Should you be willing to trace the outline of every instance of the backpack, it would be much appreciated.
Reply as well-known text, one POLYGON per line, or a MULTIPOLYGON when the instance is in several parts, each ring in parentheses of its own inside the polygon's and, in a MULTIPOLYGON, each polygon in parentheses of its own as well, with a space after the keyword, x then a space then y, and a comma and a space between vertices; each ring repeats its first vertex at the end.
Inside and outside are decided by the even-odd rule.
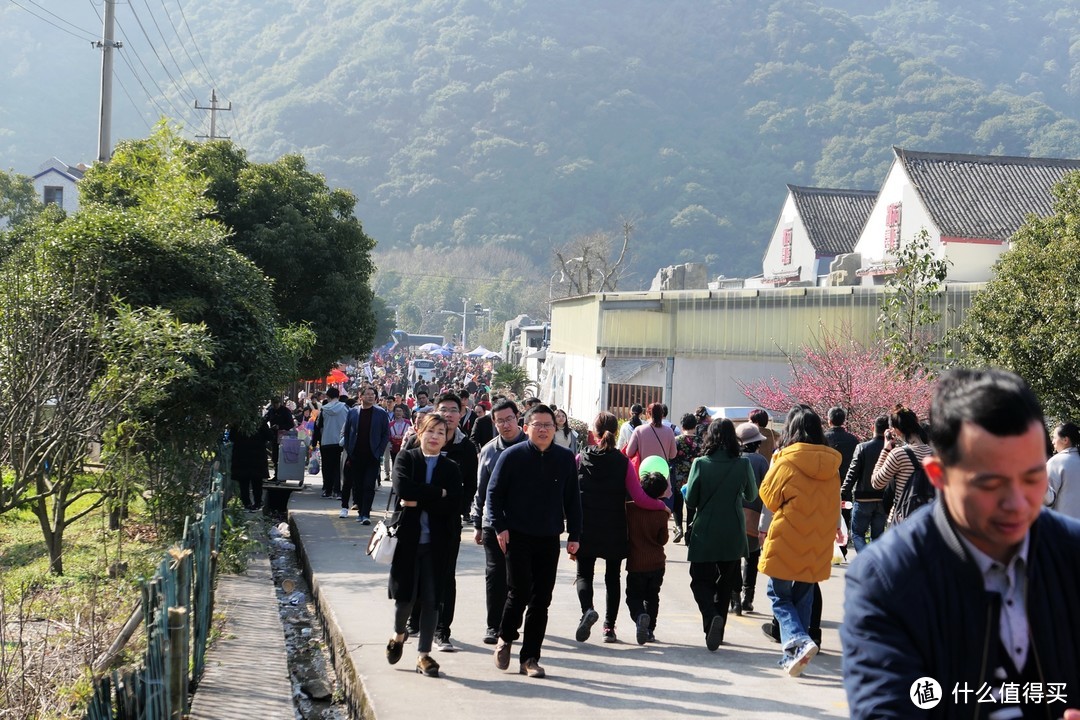
POLYGON ((929 504, 935 499, 935 490, 928 477, 923 466, 911 449, 905 447, 904 450, 907 454, 913 466, 913 471, 906 484, 904 489, 895 500, 893 509, 894 515, 893 524, 900 523, 921 507, 929 504))

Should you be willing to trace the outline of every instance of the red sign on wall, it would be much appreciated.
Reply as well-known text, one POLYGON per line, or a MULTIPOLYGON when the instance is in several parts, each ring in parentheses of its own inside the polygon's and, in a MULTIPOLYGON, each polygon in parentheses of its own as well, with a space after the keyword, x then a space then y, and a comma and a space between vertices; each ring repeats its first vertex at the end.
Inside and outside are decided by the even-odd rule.
POLYGON ((792 228, 787 228, 783 230, 782 243, 782 265, 786 266, 790 264, 792 260, 792 238, 793 232, 792 228))
POLYGON ((887 206, 886 217, 886 228, 885 247, 886 251, 894 250, 898 248, 900 244, 901 214, 901 203, 897 202, 887 206))

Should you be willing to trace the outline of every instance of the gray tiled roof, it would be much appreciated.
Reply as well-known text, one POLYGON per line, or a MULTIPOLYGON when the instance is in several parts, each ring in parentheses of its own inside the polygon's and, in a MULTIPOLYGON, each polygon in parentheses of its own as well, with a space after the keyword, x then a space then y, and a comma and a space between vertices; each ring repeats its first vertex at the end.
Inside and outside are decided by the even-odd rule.
POLYGON ((797 210, 813 247, 819 255, 835 255, 852 252, 876 200, 877 192, 872 190, 861 190, 803 187, 788 184, 788 189, 792 196, 797 210))
POLYGON ((1052 187, 1069 172, 1080 170, 1080 160, 934 153, 905 150, 894 146, 894 153, 905 169, 929 214, 943 236, 954 237, 1007 240, 1019 229, 1028 214, 1047 216, 1053 213, 1052 187))

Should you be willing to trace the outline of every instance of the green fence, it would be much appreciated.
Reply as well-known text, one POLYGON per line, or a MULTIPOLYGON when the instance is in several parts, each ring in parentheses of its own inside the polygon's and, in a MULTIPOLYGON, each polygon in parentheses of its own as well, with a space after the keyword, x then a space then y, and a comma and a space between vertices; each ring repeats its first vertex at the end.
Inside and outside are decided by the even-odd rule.
POLYGON ((200 677, 204 666, 207 641, 213 613, 213 589, 217 566, 216 558, 221 539, 224 497, 222 475, 214 471, 211 489, 194 521, 189 516, 181 544, 168 551, 151 579, 143 587, 142 607, 147 643, 145 655, 139 667, 113 672, 97 681, 92 699, 84 717, 89 720, 178 720, 187 712, 189 681, 200 677))

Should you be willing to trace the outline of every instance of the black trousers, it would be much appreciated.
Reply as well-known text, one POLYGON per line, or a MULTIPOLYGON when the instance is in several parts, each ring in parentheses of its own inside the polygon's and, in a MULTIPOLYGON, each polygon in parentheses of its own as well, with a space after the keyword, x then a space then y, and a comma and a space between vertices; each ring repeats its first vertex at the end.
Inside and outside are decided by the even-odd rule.
POLYGON ((431 544, 423 544, 418 546, 414 579, 414 590, 412 598, 395 598, 394 633, 399 634, 406 633, 406 621, 411 615, 414 609, 418 609, 419 619, 417 624, 419 628, 418 652, 430 652, 437 620, 434 566, 431 544))
POLYGON ((665 569, 661 568, 657 570, 641 572, 627 572, 626 604, 630 613, 631 620, 635 621, 643 613, 649 616, 649 631, 655 631, 660 601, 660 592, 664 577, 665 569))
POLYGON ((324 494, 336 494, 341 492, 341 466, 342 446, 338 445, 321 444, 320 448, 323 483, 322 489, 324 494))
MULTIPOLYGON (((621 559, 605 559, 604 560, 606 566, 604 579, 606 591, 605 614, 604 627, 614 627, 619 607, 621 592, 621 559)), ((575 582, 575 586, 583 614, 588 610, 594 608, 593 586, 595 567, 598 557, 579 554, 577 556, 577 572, 575 582)))
POLYGON ((263 503, 263 477, 248 477, 240 476, 236 478, 240 488, 240 498, 243 505, 247 509, 256 509, 261 507, 263 503))
POLYGON ((560 545, 559 536, 534 536, 510 530, 506 556, 508 592, 499 628, 499 636, 506 641, 516 641, 520 635, 518 631, 524 617, 523 641, 520 648, 519 659, 522 663, 529 659, 539 660, 548 620, 548 613, 556 577, 560 545))
POLYGON ((732 601, 735 602, 743 601, 752 603, 756 593, 756 584, 758 573, 758 562, 760 558, 761 549, 758 548, 749 552, 746 558, 740 561, 742 565, 742 580, 741 595, 738 583, 732 591, 732 601))
MULTIPOLYGON (((443 579, 443 593, 438 609, 438 619, 435 634, 440 637, 449 638, 456 607, 456 565, 460 549, 460 541, 454 543, 450 549, 449 568, 449 575, 443 579)), ((421 627, 422 620, 421 613, 424 609, 422 602, 418 602, 414 608, 409 618, 409 625, 415 628, 421 627)))
POLYGON ((359 509, 359 517, 370 517, 371 510, 376 490, 376 483, 381 462, 371 458, 369 453, 367 458, 354 457, 346 466, 341 493, 341 508, 350 509, 350 496, 359 509))
POLYGON ((487 627, 498 630, 507 598, 507 572, 506 557, 500 547, 494 529, 486 527, 482 529, 482 539, 486 560, 485 575, 486 609, 487 627))
POLYGON ((741 581, 740 565, 741 559, 731 561, 715 562, 690 562, 691 590, 702 617, 703 629, 707 632, 714 618, 718 616, 725 627, 732 592, 741 581))

